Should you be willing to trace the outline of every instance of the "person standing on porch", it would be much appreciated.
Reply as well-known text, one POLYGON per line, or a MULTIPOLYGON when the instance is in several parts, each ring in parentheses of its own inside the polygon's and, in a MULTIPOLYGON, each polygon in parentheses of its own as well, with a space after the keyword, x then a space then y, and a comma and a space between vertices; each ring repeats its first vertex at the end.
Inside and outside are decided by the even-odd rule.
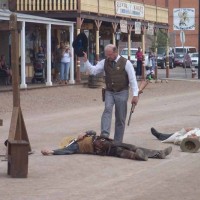
POLYGON ((66 45, 62 53, 61 62, 60 77, 60 84, 67 84, 69 79, 69 70, 70 66, 71 54, 70 50, 69 45, 66 45))

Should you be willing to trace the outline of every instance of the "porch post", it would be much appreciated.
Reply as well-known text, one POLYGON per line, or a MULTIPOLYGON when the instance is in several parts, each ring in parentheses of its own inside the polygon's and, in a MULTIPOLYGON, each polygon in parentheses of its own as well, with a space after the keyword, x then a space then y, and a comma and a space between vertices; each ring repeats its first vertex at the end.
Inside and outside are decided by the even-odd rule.
POLYGON ((128 25, 128 60, 132 59, 131 58, 131 49, 130 51, 131 47, 131 35, 133 26, 132 25, 128 25))
POLYGON ((71 84, 75 84, 74 75, 74 49, 71 47, 73 42, 74 30, 74 26, 70 26, 69 28, 70 36, 70 46, 71 58, 70 73, 70 78, 69 83, 71 84))
POLYGON ((166 56, 166 78, 169 78, 169 30, 168 29, 166 30, 167 34, 167 43, 166 56))
POLYGON ((48 86, 52 86, 51 75, 51 24, 47 24, 46 27, 47 31, 46 36, 47 34, 47 69, 46 67, 47 73, 47 80, 46 85, 48 86))
POLYGON ((157 43, 157 31, 159 30, 155 29, 154 35, 155 39, 155 45, 156 43, 155 48, 155 57, 156 55, 155 62, 155 79, 158 79, 158 72, 157 59, 158 48, 156 47, 158 46, 157 43))
POLYGON ((113 45, 117 46, 116 45, 116 41, 115 34, 117 30, 118 23, 112 23, 113 32, 112 35, 112 41, 113 45))
POLYGON ((99 41, 99 34, 100 28, 102 21, 98 20, 95 20, 96 28, 96 62, 100 61, 99 60, 99 48, 100 50, 99 46, 100 48, 99 41))
POLYGON ((25 65, 25 21, 23 21, 22 24, 21 35, 20 33, 21 39, 21 81, 20 88, 27 88, 26 80, 25 65))
POLYGON ((99 30, 96 30, 96 60, 98 63, 99 59, 99 30))
POLYGON ((143 54, 142 69, 142 80, 146 79, 145 78, 145 32, 146 28, 147 27, 143 26, 142 37, 142 50, 143 54))
MULTIPOLYGON (((80 59, 77 55, 76 57, 76 82, 79 83, 81 82, 81 78, 80 67, 80 59)), ((81 26, 83 22, 83 21, 84 20, 79 17, 77 17, 77 22, 76 26, 77 30, 77 36, 81 31, 81 26)), ((77 3, 80 4, 80 2, 77 3)))

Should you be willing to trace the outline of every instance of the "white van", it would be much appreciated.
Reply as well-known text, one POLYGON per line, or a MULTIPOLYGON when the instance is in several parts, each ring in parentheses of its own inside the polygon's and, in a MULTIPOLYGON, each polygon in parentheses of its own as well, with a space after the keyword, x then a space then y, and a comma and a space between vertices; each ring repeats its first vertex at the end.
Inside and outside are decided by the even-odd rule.
POLYGON ((175 54, 186 54, 186 53, 190 55, 190 54, 195 53, 197 52, 196 47, 188 46, 183 46, 185 47, 179 46, 181 47, 176 47, 173 49, 175 54))
POLYGON ((192 66, 192 62, 191 57, 192 54, 197 52, 196 47, 188 46, 181 47, 183 46, 179 47, 176 47, 173 49, 175 54, 174 62, 174 66, 192 67, 190 66, 192 66))

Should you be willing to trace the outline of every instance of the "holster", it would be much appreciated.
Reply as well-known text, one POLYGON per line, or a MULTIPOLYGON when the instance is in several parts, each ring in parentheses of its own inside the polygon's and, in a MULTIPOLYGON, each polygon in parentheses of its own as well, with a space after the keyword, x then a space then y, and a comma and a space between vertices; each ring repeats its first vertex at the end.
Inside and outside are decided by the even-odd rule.
POLYGON ((104 103, 105 99, 105 90, 106 90, 103 86, 102 91, 102 100, 104 103))
POLYGON ((98 155, 108 155, 109 152, 112 145, 112 143, 109 139, 105 138, 102 138, 100 135, 98 138, 97 136, 93 142, 94 152, 98 155))

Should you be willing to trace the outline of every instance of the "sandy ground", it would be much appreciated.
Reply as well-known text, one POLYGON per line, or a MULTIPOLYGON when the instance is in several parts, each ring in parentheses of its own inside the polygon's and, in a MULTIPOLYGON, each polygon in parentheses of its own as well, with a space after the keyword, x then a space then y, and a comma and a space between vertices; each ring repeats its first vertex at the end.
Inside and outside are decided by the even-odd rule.
MULTIPOLYGON (((92 129, 100 133, 100 120, 104 105, 101 99, 101 88, 92 89, 79 85, 71 86, 21 91, 21 105, 26 126, 32 149, 35 153, 29 156, 29 169, 28 178, 22 179, 10 178, 7 174, 7 161, 0 161, 0 199, 13 200, 62 200, 66 199, 77 200, 95 199, 96 200, 153 200, 157 199, 164 200, 195 200, 199 198, 200 192, 199 188, 200 178, 200 153, 193 154, 181 152, 179 147, 172 144, 173 148, 172 154, 163 160, 154 159, 150 159, 146 162, 135 161, 116 158, 92 156, 87 155, 53 156, 45 157, 41 155, 40 150, 44 148, 57 148, 62 138, 68 135, 76 135, 81 132, 92 129)), ((132 117, 130 126, 126 126, 124 141, 148 148, 162 149, 170 145, 168 144, 162 144, 151 135, 150 130, 152 126, 161 131, 170 133, 183 127, 199 127, 200 117, 200 82, 198 81, 171 81, 160 83, 150 83, 140 97, 140 101, 132 117)), ((2 145, 8 135, 12 111, 12 92, 0 92, 0 117, 5 122, 0 129, 0 154, 5 154, 6 148, 2 145)), ((113 137, 113 125, 112 130, 111 137, 113 137)))

